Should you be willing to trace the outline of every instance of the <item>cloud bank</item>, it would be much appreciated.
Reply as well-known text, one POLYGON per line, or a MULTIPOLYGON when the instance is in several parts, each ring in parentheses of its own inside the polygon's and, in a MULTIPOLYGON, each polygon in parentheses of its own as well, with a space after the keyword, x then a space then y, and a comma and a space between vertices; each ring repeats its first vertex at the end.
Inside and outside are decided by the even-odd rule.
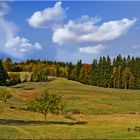
POLYGON ((35 28, 49 28, 49 27, 53 28, 59 24, 64 20, 66 16, 65 11, 61 6, 62 2, 58 2, 54 5, 55 6, 51 8, 47 8, 41 11, 36 11, 38 12, 33 13, 33 15, 29 18, 27 20, 30 26, 34 27, 35 28))
POLYGON ((5 4, 5 3, 0 3, 1 7, 3 7, 3 9, 0 9, 0 15, 1 13, 0 20, 0 47, 1 51, 15 58, 19 58, 21 59, 25 57, 27 55, 34 52, 35 51, 41 50, 42 47, 41 47, 40 43, 37 42, 33 44, 26 38, 18 36, 18 28, 16 24, 5 19, 4 16, 8 11, 8 5, 5 4), (4 6, 2 5, 4 4, 4 6))
POLYGON ((10 8, 6 3, 0 2, 0 16, 4 16, 5 15, 9 12, 10 8))
POLYGON ((80 52, 86 54, 96 54, 105 49, 106 47, 101 44, 99 44, 95 46, 90 46, 82 48, 79 49, 80 52))
POLYGON ((125 18, 124 18, 117 20, 113 20, 106 22, 102 22, 102 24, 99 24, 101 20, 101 18, 96 16, 97 17, 89 17, 88 15, 84 15, 76 19, 70 20, 65 24, 64 25, 63 21, 66 17, 66 11, 67 10, 62 7, 62 2, 56 2, 56 4, 51 8, 46 8, 43 10, 34 12, 32 16, 31 17, 27 19, 29 25, 35 28, 51 28, 53 33, 52 38, 52 42, 58 44, 59 46, 63 45, 68 47, 71 45, 80 47, 79 48, 79 52, 76 53, 92 54, 96 54, 99 53, 107 48, 108 47, 103 45, 105 42, 114 40, 126 34, 130 28, 134 25, 137 20, 136 18, 131 19, 125 18))
POLYGON ((93 20, 94 19, 87 16, 83 21, 83 17, 82 15, 81 20, 71 20, 66 24, 61 27, 58 28, 54 31, 52 40, 53 40, 54 43, 58 43, 60 45, 72 43, 77 44, 85 43, 100 42, 110 41, 118 38, 125 34, 134 24, 136 21, 136 19, 135 18, 131 20, 124 18, 120 20, 117 20, 106 22, 101 25, 96 25, 96 22, 93 20))

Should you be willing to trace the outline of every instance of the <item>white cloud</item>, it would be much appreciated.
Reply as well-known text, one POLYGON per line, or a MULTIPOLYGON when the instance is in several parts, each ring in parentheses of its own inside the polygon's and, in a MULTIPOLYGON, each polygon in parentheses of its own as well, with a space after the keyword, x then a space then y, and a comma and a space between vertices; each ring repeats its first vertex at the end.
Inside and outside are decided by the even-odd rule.
POLYGON ((86 15, 87 16, 81 16, 83 17, 76 19, 78 20, 71 20, 66 24, 54 30, 53 37, 52 39, 54 43, 58 43, 60 45, 73 43, 76 44, 84 43, 99 42, 108 41, 113 40, 125 34, 128 30, 136 21, 136 19, 135 18, 131 20, 124 18, 120 20, 118 20, 106 22, 101 25, 100 26, 96 24, 100 19, 96 17, 97 18, 91 18, 86 15))
POLYGON ((57 26, 57 24, 61 23, 61 22, 66 16, 65 11, 61 6, 62 2, 58 2, 54 5, 55 6, 51 8, 47 8, 41 11, 38 11, 36 12, 28 19, 27 20, 30 26, 34 27, 35 28, 47 28, 57 26))
POLYGON ((88 54, 95 54, 99 53, 106 48, 106 47, 101 44, 99 44, 95 46, 90 46, 82 48, 79 48, 79 50, 81 53, 88 54))
POLYGON ((0 16, 4 16, 5 15, 9 12, 10 8, 6 3, 0 2, 0 16))
POLYGON ((28 39, 21 37, 17 35, 18 29, 17 25, 12 22, 7 21, 2 15, 0 18, 0 51, 5 53, 15 58, 23 58, 27 55, 34 52, 35 51, 37 51, 41 49, 41 45, 37 42, 34 44, 31 43, 28 39))
POLYGON ((41 48, 41 46, 38 42, 34 44, 31 44, 29 40, 25 38, 22 38, 18 36, 17 37, 9 39, 5 44, 6 49, 8 49, 10 53, 11 52, 13 54, 17 54, 17 52, 19 56, 19 53, 22 57, 23 56, 25 52, 27 54, 34 51, 35 50, 40 50, 41 48))

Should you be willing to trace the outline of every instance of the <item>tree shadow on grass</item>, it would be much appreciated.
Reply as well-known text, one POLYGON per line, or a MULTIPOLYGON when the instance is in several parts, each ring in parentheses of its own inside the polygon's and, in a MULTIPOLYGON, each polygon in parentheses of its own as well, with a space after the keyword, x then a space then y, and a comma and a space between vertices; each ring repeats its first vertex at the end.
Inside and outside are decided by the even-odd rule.
POLYGON ((26 86, 18 86, 14 85, 16 86, 12 86, 10 87, 18 89, 22 89, 26 86))
POLYGON ((49 77, 47 81, 48 82, 50 82, 56 80, 56 78, 54 77, 49 77))
MULTIPOLYGON (((44 125, 44 121, 34 121, 30 120, 30 121, 21 120, 7 119, 0 119, 0 125, 4 125, 19 126, 34 125, 44 125)), ((46 125, 51 124, 49 125, 54 124, 59 124, 72 126, 73 125, 84 125, 88 123, 85 121, 76 121, 70 122, 56 121, 48 121, 46 124, 46 125)))
POLYGON ((13 86, 12 88, 24 90, 34 90, 36 88, 31 87, 21 86, 13 86))

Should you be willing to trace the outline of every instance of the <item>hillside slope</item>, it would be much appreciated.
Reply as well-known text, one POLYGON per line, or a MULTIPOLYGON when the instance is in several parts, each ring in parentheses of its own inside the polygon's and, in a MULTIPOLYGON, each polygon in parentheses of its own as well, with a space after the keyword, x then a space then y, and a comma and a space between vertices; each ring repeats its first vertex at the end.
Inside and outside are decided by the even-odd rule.
POLYGON ((89 86, 78 83, 79 82, 70 81, 60 78, 53 78, 51 77, 47 83, 32 83, 28 82, 19 84, 10 88, 4 87, 8 89, 15 97, 8 103, 15 105, 17 109, 11 109, 6 105, 0 101, 0 139, 9 138, 48 138, 52 139, 55 138, 59 139, 61 138, 65 139, 96 138, 140 138, 140 131, 134 128, 140 126, 140 90, 131 90, 109 89, 89 86), (43 120, 43 115, 22 110, 20 109, 26 107, 27 101, 41 94, 45 88, 48 88, 49 92, 58 94, 62 95, 65 103, 65 110, 66 114, 57 116, 49 114, 47 118, 48 118, 48 124, 44 125, 43 120), (129 127, 133 131, 128 131, 129 127))

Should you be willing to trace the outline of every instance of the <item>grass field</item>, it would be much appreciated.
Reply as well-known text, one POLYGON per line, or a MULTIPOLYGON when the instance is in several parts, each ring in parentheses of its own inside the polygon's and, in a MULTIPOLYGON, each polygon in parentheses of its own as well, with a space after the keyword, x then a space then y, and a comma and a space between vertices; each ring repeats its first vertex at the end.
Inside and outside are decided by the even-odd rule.
POLYGON ((2 87, 7 88, 14 97, 9 103, 15 105, 17 109, 11 109, 6 105, 0 101, 0 139, 8 139, 6 138, 21 139, 26 138, 35 139, 39 138, 41 139, 45 138, 54 139, 94 139, 109 139, 113 138, 132 139, 140 139, 140 130, 134 127, 140 127, 140 90, 126 90, 102 88, 85 85, 73 81, 69 81, 65 79, 59 78, 54 78, 50 77, 49 82, 45 83, 32 83, 28 82, 26 83, 22 83, 12 87, 2 87), (45 88, 48 88, 49 92, 58 94, 63 96, 65 104, 65 114, 57 116, 56 115, 48 114, 48 123, 45 125, 43 121, 43 115, 27 111, 20 109, 26 107, 27 101, 41 94, 45 88), (127 131, 129 127, 132 131, 127 131))

